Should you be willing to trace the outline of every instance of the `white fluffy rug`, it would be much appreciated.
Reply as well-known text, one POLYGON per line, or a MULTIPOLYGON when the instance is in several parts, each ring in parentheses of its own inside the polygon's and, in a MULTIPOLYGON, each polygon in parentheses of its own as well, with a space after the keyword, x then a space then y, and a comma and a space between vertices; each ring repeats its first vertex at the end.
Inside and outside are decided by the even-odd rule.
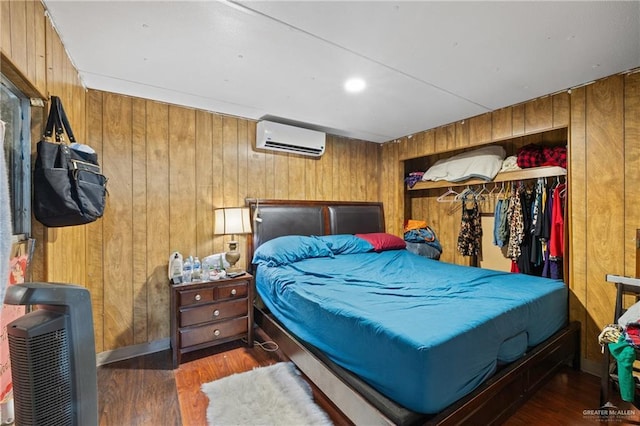
POLYGON ((289 362, 281 362, 270 366, 258 368, 251 371, 230 376, 202 385, 202 390, 208 397, 210 402, 207 411, 207 421, 210 426, 219 425, 223 426, 238 425, 328 425, 332 424, 327 414, 314 403, 311 388, 301 377, 293 364, 289 362))

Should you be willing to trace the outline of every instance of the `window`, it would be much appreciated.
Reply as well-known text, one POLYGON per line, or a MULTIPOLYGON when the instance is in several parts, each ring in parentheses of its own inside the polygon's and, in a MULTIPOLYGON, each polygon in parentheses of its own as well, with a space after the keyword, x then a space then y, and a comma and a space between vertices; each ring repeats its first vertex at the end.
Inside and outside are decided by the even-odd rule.
POLYGON ((30 174, 31 170, 30 129, 30 101, 7 79, 0 74, 0 120, 5 121, 4 149, 9 185, 13 223, 13 233, 29 236, 31 229, 31 183, 30 174))

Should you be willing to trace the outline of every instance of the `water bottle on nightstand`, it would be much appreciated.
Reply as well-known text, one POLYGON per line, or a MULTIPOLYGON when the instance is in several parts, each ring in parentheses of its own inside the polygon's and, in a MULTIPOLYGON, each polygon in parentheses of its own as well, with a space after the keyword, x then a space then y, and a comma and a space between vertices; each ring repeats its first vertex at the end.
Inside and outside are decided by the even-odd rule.
POLYGON ((189 257, 185 258, 183 265, 183 280, 186 284, 187 283, 192 281, 192 267, 193 263, 190 255, 189 257))
POLYGON ((196 256, 193 261, 193 266, 192 264, 193 269, 192 274, 192 278, 194 281, 198 281, 202 279, 202 267, 201 262, 197 256, 196 256))

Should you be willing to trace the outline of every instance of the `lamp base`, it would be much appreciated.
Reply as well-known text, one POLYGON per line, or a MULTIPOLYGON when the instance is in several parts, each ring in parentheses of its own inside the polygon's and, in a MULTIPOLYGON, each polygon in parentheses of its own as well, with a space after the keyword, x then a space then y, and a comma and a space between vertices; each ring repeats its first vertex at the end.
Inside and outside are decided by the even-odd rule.
POLYGON ((227 273, 233 273, 244 272, 240 268, 235 266, 235 265, 239 260, 241 256, 237 249, 237 241, 229 241, 229 251, 225 254, 225 258, 230 266, 226 269, 227 273))

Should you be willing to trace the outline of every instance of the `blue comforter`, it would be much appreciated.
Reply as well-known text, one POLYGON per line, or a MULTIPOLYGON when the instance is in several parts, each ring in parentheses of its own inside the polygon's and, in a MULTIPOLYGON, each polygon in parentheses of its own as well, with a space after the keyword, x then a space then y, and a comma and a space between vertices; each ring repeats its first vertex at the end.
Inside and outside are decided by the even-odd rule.
POLYGON ((309 258, 278 266, 259 265, 256 278, 256 288, 264 303, 287 328, 303 340, 320 349, 338 364, 358 375, 384 395, 410 409, 421 413, 436 413, 470 392, 494 373, 499 362, 510 362, 522 356, 528 348, 542 342, 567 323, 567 287, 560 281, 443 263, 413 254, 405 250, 384 251, 309 258))

